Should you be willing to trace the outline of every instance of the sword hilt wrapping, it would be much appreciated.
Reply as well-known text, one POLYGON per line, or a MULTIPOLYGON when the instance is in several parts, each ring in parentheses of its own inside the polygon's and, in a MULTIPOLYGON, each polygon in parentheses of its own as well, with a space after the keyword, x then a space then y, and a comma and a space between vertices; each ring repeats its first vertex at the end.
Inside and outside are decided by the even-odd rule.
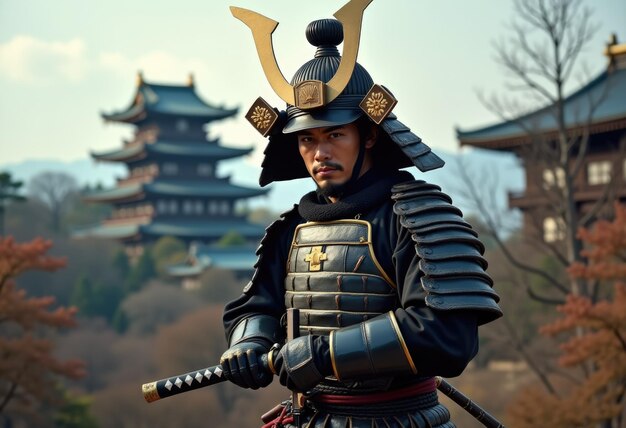
POLYGON ((145 400, 150 403, 163 398, 204 387, 220 383, 226 380, 221 364, 202 369, 148 383, 142 385, 142 392, 145 400))
MULTIPOLYGON (((214 366, 209 367, 183 374, 143 384, 142 387, 142 392, 145 400, 149 403, 178 394, 221 383, 227 380, 224 374, 222 366, 218 364, 214 366)), ((263 354, 260 360, 264 370, 269 371, 268 358, 267 354, 263 354)))

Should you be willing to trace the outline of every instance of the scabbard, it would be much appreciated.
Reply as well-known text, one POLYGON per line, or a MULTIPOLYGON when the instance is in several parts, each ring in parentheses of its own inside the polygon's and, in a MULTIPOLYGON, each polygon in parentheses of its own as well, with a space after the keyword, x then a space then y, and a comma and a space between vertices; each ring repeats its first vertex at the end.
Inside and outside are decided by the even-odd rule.
POLYGON ((144 398, 148 403, 174 395, 223 382, 226 378, 221 365, 214 366, 176 376, 148 383, 142 385, 142 390, 144 398))
POLYGON ((455 388, 444 379, 438 376, 435 379, 438 391, 440 391, 457 404, 463 408, 486 427, 491 428, 506 428, 503 424, 490 414, 457 389, 455 388))

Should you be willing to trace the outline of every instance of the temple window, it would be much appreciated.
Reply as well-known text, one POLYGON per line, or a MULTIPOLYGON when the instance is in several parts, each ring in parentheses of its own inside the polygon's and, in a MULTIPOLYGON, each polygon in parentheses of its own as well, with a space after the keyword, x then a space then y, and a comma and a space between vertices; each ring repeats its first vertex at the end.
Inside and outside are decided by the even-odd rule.
POLYGON ((216 201, 210 201, 208 204, 208 212, 211 214, 216 214, 217 212, 217 205, 216 201))
POLYGON ((187 120, 183 119, 178 119, 180 120, 177 120, 175 125, 176 127, 176 129, 179 133, 183 133, 187 132, 189 128, 189 124, 187 120))
POLYGON ((601 161, 591 162, 587 165, 587 177, 589 185, 594 185, 605 184, 609 182, 611 178, 612 168, 612 164, 610 160, 601 161))
POLYGON ((192 214, 194 209, 192 201, 188 200, 185 200, 183 203, 183 213, 186 214, 192 214))
POLYGON ((169 210, 171 214, 177 214, 178 210, 178 204, 176 200, 171 200, 169 204, 169 210))
POLYGON ((204 205, 202 201, 200 200, 196 200, 194 205, 196 214, 201 215, 204 213, 204 205))
POLYGON ((157 212, 161 214, 166 214, 168 211, 168 205, 166 201, 164 200, 159 199, 158 201, 157 199, 157 212))
POLYGON ((556 186, 561 189, 565 187, 565 171, 561 168, 556 168, 552 169, 544 169, 543 174, 543 185, 544 189, 548 189, 552 188, 556 186))
POLYGON ((201 163, 197 165, 197 174, 201 176, 210 176, 212 173, 212 165, 208 163, 201 163))
POLYGON ((543 234, 545 242, 550 243, 562 240, 565 238, 565 225, 564 221, 560 218, 556 219, 552 217, 546 217, 543 222, 543 234))
POLYGON ((166 175, 177 175, 178 173, 178 164, 171 162, 167 162, 163 163, 163 173, 166 175))
POLYGON ((230 211, 230 208, 228 202, 224 201, 221 204, 220 208, 221 214, 226 215, 228 215, 230 211))

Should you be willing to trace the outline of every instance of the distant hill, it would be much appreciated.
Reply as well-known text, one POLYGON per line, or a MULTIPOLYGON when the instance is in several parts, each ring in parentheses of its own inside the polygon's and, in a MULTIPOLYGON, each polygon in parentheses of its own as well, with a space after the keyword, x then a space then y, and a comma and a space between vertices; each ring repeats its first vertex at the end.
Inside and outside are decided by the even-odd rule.
MULTIPOLYGON (((480 182, 487 181, 489 187, 488 193, 495 192, 497 204, 501 207, 506 207, 507 191, 518 191, 524 188, 523 170, 512 155, 498 154, 480 150, 472 150, 462 154, 456 154, 436 151, 446 162, 446 166, 441 169, 422 174, 416 170, 412 171, 416 177, 440 185, 446 193, 450 194, 457 205, 467 214, 471 214, 473 209, 463 198, 463 183, 459 176, 459 163, 466 165, 472 176, 479 177, 480 182)), ((114 185, 116 178, 126 176, 125 166, 98 162, 86 158, 68 162, 44 159, 34 159, 12 164, 0 164, 0 171, 8 171, 16 178, 26 182, 39 173, 47 171, 61 171, 74 176, 81 185, 91 185, 102 184, 105 188, 114 185)), ((299 201, 300 195, 314 188, 311 179, 304 179, 291 182, 282 182, 271 184, 269 195, 250 200, 250 208, 265 206, 275 211, 285 211, 299 201)), ((223 161, 220 170, 220 175, 230 175, 234 183, 250 186, 257 186, 260 167, 253 166, 243 160, 223 161)))

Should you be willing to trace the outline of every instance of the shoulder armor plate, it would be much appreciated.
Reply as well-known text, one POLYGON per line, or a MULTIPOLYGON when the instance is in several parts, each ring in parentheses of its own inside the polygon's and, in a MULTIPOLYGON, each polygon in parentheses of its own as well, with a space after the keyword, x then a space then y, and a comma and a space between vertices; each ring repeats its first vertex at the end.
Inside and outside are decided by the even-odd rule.
POLYGON ((258 247, 255 252, 257 256, 257 260, 253 266, 254 272, 250 280, 243 290, 243 293, 248 293, 252 288, 258 276, 259 268, 263 258, 263 252, 265 247, 275 245, 272 243, 276 236, 276 231, 297 213, 297 205, 294 205, 291 209, 280 214, 279 218, 265 228, 265 233, 260 242, 258 247))
POLYGON ((400 224, 411 232, 417 254, 420 259, 419 266, 422 273, 421 284, 427 294, 425 299, 427 306, 440 310, 462 309, 476 311, 480 325, 493 320, 503 315, 498 305, 499 297, 492 288, 494 282, 486 272, 487 262, 483 257, 484 247, 477 234, 463 218, 460 210, 452 205, 450 197, 441 191, 440 187, 418 180, 397 184, 392 189, 392 198, 395 202, 393 210, 399 216, 400 224))

